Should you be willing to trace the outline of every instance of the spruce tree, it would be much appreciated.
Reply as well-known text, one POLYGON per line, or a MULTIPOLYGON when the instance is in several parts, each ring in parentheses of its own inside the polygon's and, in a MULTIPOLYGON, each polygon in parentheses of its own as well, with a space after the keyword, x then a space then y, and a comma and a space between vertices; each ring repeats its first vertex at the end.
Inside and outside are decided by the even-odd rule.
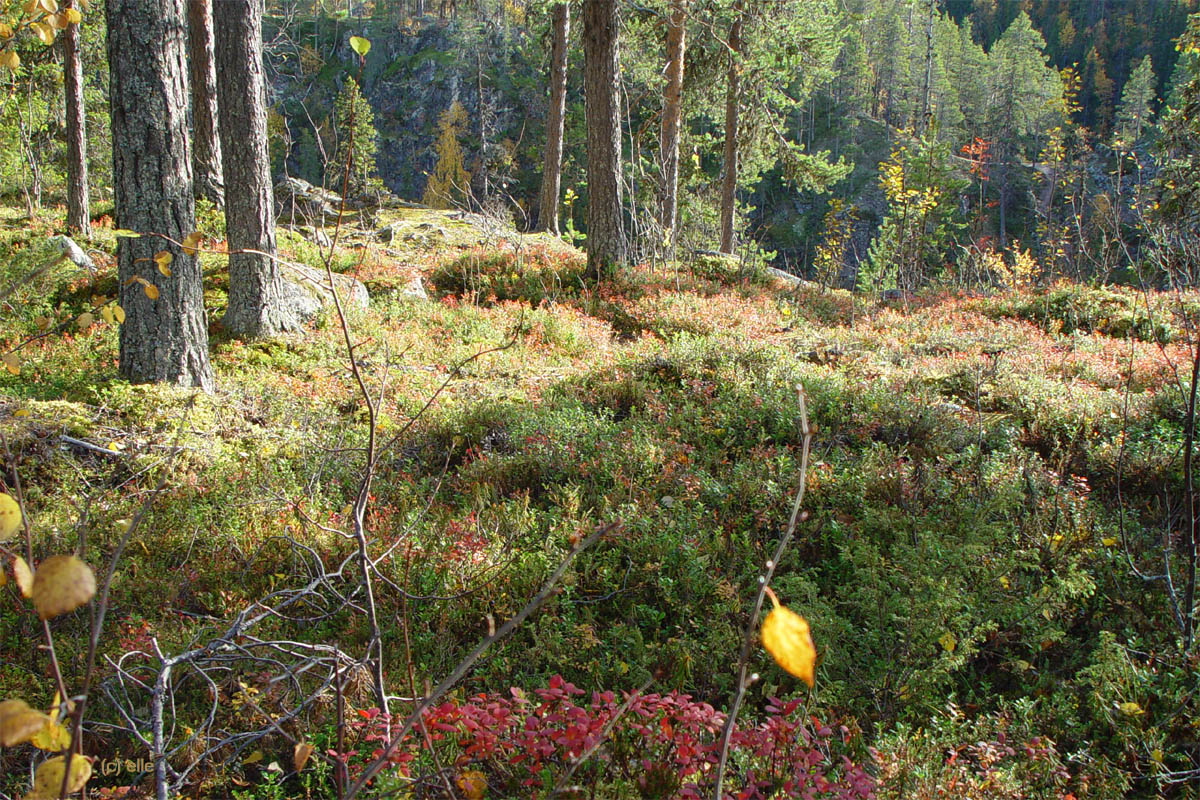
POLYGON ((335 102, 335 122, 337 134, 337 147, 335 151, 335 163, 330 166, 330 186, 341 189, 348 154, 351 155, 346 191, 350 195, 362 194, 371 188, 376 174, 375 156, 377 149, 377 136, 371 107, 362 94, 356 81, 352 79, 347 79, 335 102))
POLYGON ((1117 127, 1119 136, 1127 143, 1135 142, 1150 124, 1153 111, 1152 105, 1156 94, 1156 81, 1151 58, 1147 55, 1137 64, 1123 90, 1117 113, 1117 127))

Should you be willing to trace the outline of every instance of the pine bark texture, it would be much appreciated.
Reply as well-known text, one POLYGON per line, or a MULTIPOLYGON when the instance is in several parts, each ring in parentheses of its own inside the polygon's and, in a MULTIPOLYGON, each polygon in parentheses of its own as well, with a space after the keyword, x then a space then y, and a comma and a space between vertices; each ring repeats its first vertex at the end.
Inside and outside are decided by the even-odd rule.
POLYGON ((621 185, 622 181, 618 43, 619 25, 616 0, 584 0, 582 8, 585 67, 585 125, 587 132, 587 185, 588 189, 587 228, 588 273, 598 279, 606 276, 626 261, 627 253, 621 206, 621 185))
POLYGON ((740 2, 735 10, 736 16, 731 28, 728 43, 730 49, 725 117, 724 163, 720 215, 720 253, 732 254, 734 247, 734 227, 737 181, 738 177, 738 134, 740 91, 740 56, 742 44, 743 12, 740 2))
MULTIPOLYGON (((61 37, 64 63, 64 78, 66 142, 67 211, 66 227, 69 234, 81 234, 86 237, 90 235, 89 186, 86 145, 86 112, 83 94, 83 72, 80 54, 80 33, 78 24, 68 24, 61 37)), ((63 3, 63 8, 72 8, 73 2, 63 3)))
MULTIPOLYGON (((182 0, 108 0, 106 5, 116 226, 145 234, 161 234, 179 242, 194 229, 186 54, 186 22, 182 0)), ((208 357, 208 338, 198 260, 156 236, 144 235, 138 238, 119 237, 117 251, 120 303, 127 317, 120 330, 119 372, 133 382, 165 382, 212 391, 213 376, 208 357), (171 276, 161 275, 152 259, 160 249, 172 253, 171 276), (157 288, 157 298, 149 298, 138 278, 157 288)))
POLYGON ((538 209, 537 231, 547 231, 557 235, 559 231, 559 202, 561 187, 561 173, 566 97, 569 25, 569 6, 566 2, 554 5, 552 12, 553 38, 549 87, 549 104, 546 126, 546 143, 538 209))
POLYGON ((214 41, 212 0, 187 0, 189 62, 193 126, 193 156, 194 188, 196 199, 205 198, 220 207, 223 202, 222 148, 218 133, 218 100, 214 56, 214 41))
POLYGON ((274 209, 267 140, 266 91, 262 56, 262 25, 263 0, 219 0, 214 11, 215 57, 225 192, 226 233, 230 250, 228 307, 222 325, 234 335, 247 338, 268 337, 299 326, 299 319, 284 301, 285 287, 275 258, 274 209), (258 253, 236 252, 249 249, 258 253))
POLYGON ((682 118, 682 91, 686 42, 686 15, 685 0, 671 0, 666 42, 667 58, 662 121, 660 135, 660 158, 662 166, 662 181, 659 222, 667 233, 672 248, 676 241, 678 217, 678 182, 680 158, 680 133, 682 118))

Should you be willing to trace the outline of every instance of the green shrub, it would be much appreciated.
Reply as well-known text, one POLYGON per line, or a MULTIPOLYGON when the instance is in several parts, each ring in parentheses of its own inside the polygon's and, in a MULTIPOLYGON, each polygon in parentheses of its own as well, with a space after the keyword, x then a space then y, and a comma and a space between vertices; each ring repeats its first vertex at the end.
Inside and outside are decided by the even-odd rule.
POLYGON ((487 305, 507 301, 522 301, 534 306, 576 295, 583 289, 586 263, 580 254, 542 247, 519 250, 477 248, 437 267, 431 275, 431 283, 440 293, 463 296, 475 303, 487 305))

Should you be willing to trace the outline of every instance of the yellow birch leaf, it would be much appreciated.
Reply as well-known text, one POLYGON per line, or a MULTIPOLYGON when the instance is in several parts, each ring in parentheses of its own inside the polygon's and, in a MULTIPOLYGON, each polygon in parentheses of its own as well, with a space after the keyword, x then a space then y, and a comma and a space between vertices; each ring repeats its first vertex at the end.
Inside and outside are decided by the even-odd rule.
POLYGON ((32 595, 33 577, 33 573, 28 564, 22 557, 17 556, 13 559, 12 564, 13 577, 22 597, 29 599, 32 595))
POLYGON ((30 740, 40 731, 43 725, 51 721, 49 717, 33 709, 21 699, 11 699, 0 702, 0 746, 11 747, 30 740))
POLYGON ((243 760, 242 764, 252 764, 260 762, 264 757, 263 750, 255 750, 243 760))
POLYGON ((349 40, 350 45, 354 52, 361 57, 365 57, 370 50, 371 44, 369 40, 362 37, 355 36, 351 36, 349 40))
POLYGON ((53 321, 49 318, 44 316, 38 316, 34 318, 34 322, 40 331, 46 331, 51 325, 53 321))
POLYGON ((138 238, 142 235, 134 231, 127 229, 114 229, 113 232, 115 236, 123 238, 138 238))
POLYGON ((1102 545, 1106 547, 1114 547, 1119 541, 1114 537, 1106 537, 1101 540, 1102 545))
POLYGON ((26 418, 30 416, 29 410, 25 408, 21 408, 14 411, 13 416, 19 418, 26 418))
POLYGON ((7 23, 0 23, 0 38, 7 39, 11 38, 13 35, 13 31, 11 25, 7 23))
POLYGON ((143 286, 144 292, 147 297, 152 300, 158 299, 159 295, 159 290, 152 284, 146 282, 143 286))
POLYGON ((40 7, 48 14, 54 14, 59 9, 56 0, 39 0, 40 7))
POLYGON ((31 710, 6 716, 0 720, 0 745, 8 747, 31 741, 34 737, 49 720, 47 716, 39 712, 31 710))
POLYGON ((0 360, 2 360, 6 370, 11 374, 16 375, 20 374, 20 363, 18 355, 15 353, 7 353, 0 360))
POLYGON ((293 765, 296 772, 302 771, 315 748, 310 744, 302 742, 295 745, 293 755, 293 765))
POLYGON ((1138 716, 1145 713, 1139 704, 1135 702, 1130 701, 1128 702, 1124 702, 1118 705, 1118 710, 1123 714, 1127 716, 1138 716))
POLYGON ((164 250, 154 254, 153 259, 159 271, 163 276, 168 277, 172 274, 169 266, 173 260, 173 255, 169 252, 164 250))
POLYGON ((112 311, 114 318, 118 324, 123 324, 125 320, 125 313, 123 309, 120 305, 113 305, 112 311))
POLYGON ((94 315, 89 312, 85 312, 78 317, 76 321, 77 326, 81 331, 91 326, 95 321, 94 315))
POLYGON ((22 7, 23 12, 27 16, 35 14, 39 9, 39 0, 26 0, 22 7))
POLYGON ((112 309, 107 306, 101 308, 100 313, 103 320, 110 325, 115 323, 115 318, 112 309))
POLYGON ((803 617, 780 605, 773 591, 768 588, 767 592, 774 606, 761 623, 760 633, 763 646, 779 665, 787 672, 803 681, 812 689, 814 682, 814 673, 816 654, 808 623, 803 617))
POLYGON ((65 13, 56 13, 47 17, 47 24, 55 30, 62 30, 66 28, 69 23, 65 13))
POLYGON ((1151 760, 1157 764, 1162 764, 1164 759, 1164 755, 1162 749, 1154 749, 1150 754, 1151 760))
POLYGON ((63 12, 65 15, 68 23, 73 24, 80 24, 82 20, 82 14, 78 9, 72 8, 68 8, 63 12))
POLYGON ((20 58, 18 54, 10 50, 6 50, 0 53, 0 65, 2 65, 10 70, 16 70, 20 64, 20 58))
POLYGON ((187 255, 192 256, 196 254, 199 245, 203 237, 199 232, 195 231, 185 236, 181 244, 182 251, 187 255))
POLYGON ((97 591, 94 574, 89 566, 73 555, 56 555, 48 558, 39 565, 34 575, 32 600, 38 616, 44 620, 70 612, 90 601, 97 591))
POLYGON ((7 493, 0 493, 0 543, 12 538, 21 529, 22 519, 20 507, 16 500, 7 493))
POLYGON ((67 771, 66 792, 69 794, 80 791, 90 777, 92 770, 91 763, 84 757, 78 754, 71 754, 70 769, 66 769, 66 762, 62 756, 57 756, 42 763, 38 768, 35 774, 33 790, 25 800, 39 800, 59 797, 64 777, 64 771, 67 771))
POLYGON ((955 650, 957 642, 955 637, 951 632, 947 631, 939 637, 938 642, 947 653, 951 653, 955 650))
POLYGON ((41 729, 31 738, 30 743, 36 748, 49 752, 60 752, 68 747, 71 743, 70 730, 48 718, 41 729))
POLYGON ((46 46, 53 44, 55 37, 55 31, 48 25, 38 22, 32 22, 29 27, 42 42, 46 46))
POLYGON ((0 569, 0 588, 2 588, 7 584, 8 580, 7 575, 4 570, 0 569))

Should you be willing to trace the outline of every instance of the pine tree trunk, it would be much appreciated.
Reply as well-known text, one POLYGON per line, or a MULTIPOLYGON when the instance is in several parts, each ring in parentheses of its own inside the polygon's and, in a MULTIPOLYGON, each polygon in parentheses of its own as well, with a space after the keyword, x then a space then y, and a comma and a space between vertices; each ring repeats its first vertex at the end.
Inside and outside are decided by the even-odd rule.
POLYGON ((678 214, 678 189, 680 133, 682 118, 682 90, 686 41, 685 21, 686 15, 685 0, 671 0, 670 14, 667 31, 667 61, 662 120, 660 138, 660 156, 662 167, 662 184, 660 200, 660 223, 669 236, 670 246, 674 247, 676 241, 678 214))
MULTIPOLYGON (((86 144, 86 113, 83 95, 83 72, 80 54, 80 36, 78 24, 68 24, 61 37, 64 63, 64 84, 66 119, 66 137, 67 209, 66 230, 71 234, 90 235, 89 190, 86 144)), ((70 9, 74 4, 68 0, 62 6, 70 9)))
POLYGON ((561 165, 563 144, 567 74, 567 50, 569 31, 569 4, 559 3, 554 6, 552 13, 553 42, 552 46, 549 105, 546 126, 546 144, 538 210, 537 231, 546 231, 559 235, 559 218, 558 211, 561 186, 561 165))
POLYGON ((734 227, 736 194, 738 175, 738 157, 737 146, 740 96, 740 56, 743 25, 743 10, 740 1, 735 8, 736 17, 731 27, 728 43, 730 51, 725 118, 724 165, 720 210, 721 236, 719 249, 721 253, 732 254, 734 247, 734 227))
POLYGON ((285 308, 283 281, 275 258, 274 213, 267 138, 265 81, 263 68, 261 22, 264 0, 219 0, 214 11, 215 49, 225 192, 226 232, 230 250, 228 307, 222 323, 233 335, 246 338, 267 337, 298 326, 298 319, 285 308), (247 249, 260 251, 256 253, 236 252, 247 249))
MULTIPOLYGON (((186 22, 182 0, 106 0, 114 187, 117 227, 146 234, 159 233, 179 242, 194 229, 186 54, 186 22)), ((119 238, 117 252, 120 303, 127 317, 120 330, 120 374, 135 382, 167 382, 212 391, 213 377, 208 358, 208 338, 198 260, 156 237, 119 238), (171 252, 170 276, 161 275, 152 259, 159 250, 171 252), (138 278, 156 287, 157 298, 151 300, 138 278)))
POLYGON ((196 199, 205 198, 219 207, 223 204, 222 150, 218 134, 218 101, 213 46, 213 23, 212 0, 187 0, 189 60, 193 125, 193 159, 194 187, 196 199))
POLYGON ((627 258, 621 203, 621 138, 619 91, 618 35, 619 27, 616 0, 583 0, 583 39, 585 58, 585 113, 588 199, 587 226, 588 273, 597 280, 607 276, 627 258))

